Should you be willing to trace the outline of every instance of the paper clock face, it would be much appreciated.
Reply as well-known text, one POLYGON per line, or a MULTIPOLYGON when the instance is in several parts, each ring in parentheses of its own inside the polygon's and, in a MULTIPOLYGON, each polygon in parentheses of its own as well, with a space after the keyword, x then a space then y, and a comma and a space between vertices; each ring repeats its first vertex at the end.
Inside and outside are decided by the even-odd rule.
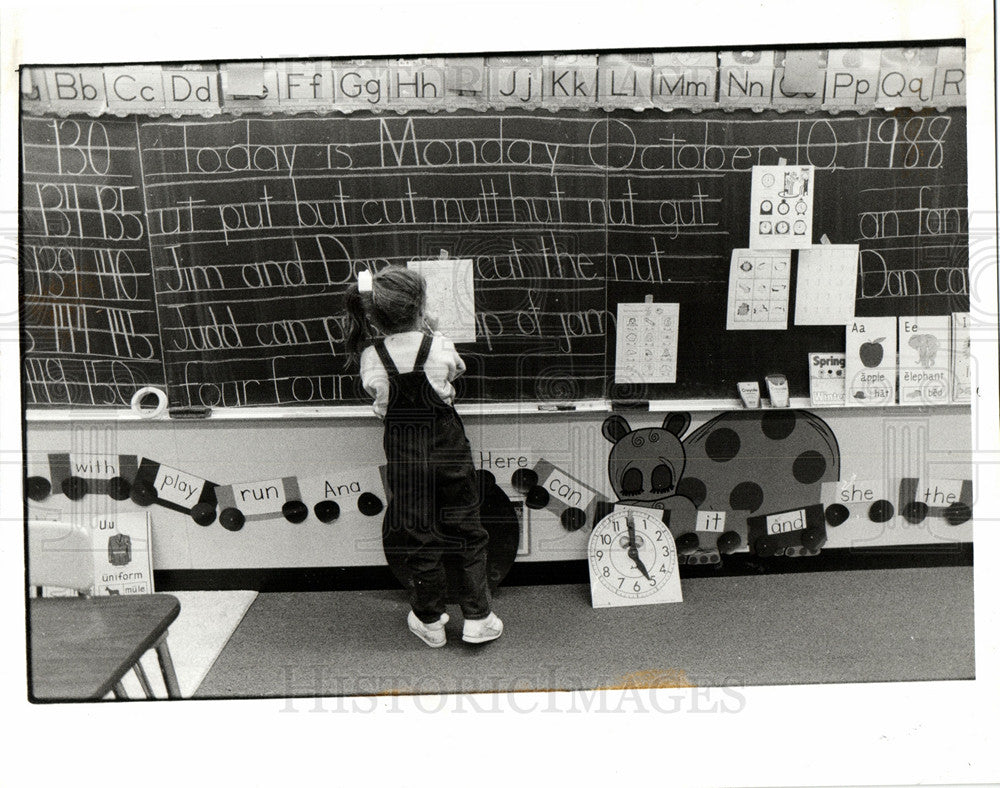
POLYGON ((651 604, 682 601, 676 549, 673 538, 662 518, 662 512, 633 507, 616 507, 615 511, 607 515, 595 525, 588 544, 588 558, 593 608, 651 604))

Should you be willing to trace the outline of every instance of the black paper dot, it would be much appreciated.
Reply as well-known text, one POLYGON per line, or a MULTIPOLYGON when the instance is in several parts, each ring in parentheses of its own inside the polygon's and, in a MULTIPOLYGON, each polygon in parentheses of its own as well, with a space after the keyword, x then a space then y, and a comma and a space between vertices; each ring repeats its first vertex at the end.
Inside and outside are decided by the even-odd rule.
POLYGON ((114 477, 109 482, 107 488, 107 493, 113 500, 122 501, 129 498, 131 486, 127 480, 121 477, 114 477))
POLYGON ((523 495, 528 493, 528 491, 538 483, 538 475, 534 470, 521 468, 513 473, 511 479, 511 484, 517 491, 523 495))
POLYGON ((764 413, 761 420, 761 428, 764 435, 770 439, 775 440, 782 440, 788 437, 794 431, 796 424, 796 418, 794 412, 774 410, 764 413))
POLYGON ((736 457, 740 449, 740 439, 736 432, 728 428, 718 428, 707 439, 705 445, 706 455, 715 462, 727 462, 736 457))
POLYGON ((330 523, 336 520, 340 515, 340 507, 338 503, 334 501, 324 500, 316 504, 314 508, 314 513, 317 519, 323 523, 330 523))
POLYGON ((678 537, 676 541, 676 548, 679 553, 689 553, 699 549, 699 543, 698 536, 694 533, 689 532, 678 537))
POLYGON ((360 495, 357 503, 359 511, 366 516, 374 516, 380 513, 383 508, 383 504, 380 498, 374 494, 369 492, 365 492, 360 495))
POLYGON ((88 492, 89 485, 86 480, 80 477, 71 476, 63 481, 61 487, 64 494, 72 500, 81 500, 88 492))
POLYGON ((835 527, 844 524, 851 514, 845 505, 839 503, 830 505, 825 511, 825 518, 828 525, 835 527))
POLYGON ((730 505, 733 510, 752 512, 757 511, 763 503, 764 497, 764 493, 761 487, 757 484, 753 482, 742 482, 734 487, 730 495, 730 505))
POLYGON ((903 507, 902 514, 905 519, 912 524, 917 524, 921 522, 926 518, 930 508, 925 503, 918 501, 911 501, 903 507))
POLYGON ((219 521, 222 526, 230 531, 238 531, 243 528, 245 521, 245 516, 237 509, 231 507, 223 509, 219 516, 219 521))
POLYGON ((969 520, 972 516, 972 512, 971 507, 961 502, 953 502, 945 511, 944 516, 946 520, 950 525, 955 526, 959 525, 969 520))
POLYGON ((717 549, 722 553, 728 553, 732 552, 740 546, 742 540, 739 534, 734 531, 726 531, 717 539, 717 549))
POLYGON ((308 508, 302 501, 286 501, 282 507, 282 513, 286 520, 292 523, 301 523, 308 517, 308 508))
POLYGON ((560 516, 560 520, 562 525, 566 530, 571 532, 576 531, 583 527, 586 523, 586 515, 584 511, 576 507, 568 507, 560 516))
POLYGON ((802 453, 795 459, 792 470, 794 478, 802 484, 811 484, 821 479, 826 471, 826 461, 822 455, 818 452, 813 450, 809 450, 802 453))
POLYGON ((760 537, 754 541, 754 551, 756 555, 764 557, 773 555, 777 549, 773 541, 765 537, 760 537))
POLYGON ((707 489, 705 484, 699 479, 691 477, 685 477, 677 484, 676 493, 681 496, 688 498, 696 507, 700 507, 707 497, 707 489))
POLYGON ((130 494, 131 500, 138 505, 143 506, 149 506, 158 498, 156 488, 149 481, 142 479, 138 479, 132 487, 130 494))
POLYGON ((216 515, 216 506, 206 502, 201 502, 192 507, 191 512, 191 516, 195 523, 201 526, 209 526, 215 521, 216 515))
POLYGON ((814 549, 820 545, 823 539, 823 535, 822 531, 815 529, 807 529, 801 533, 801 541, 803 546, 808 549, 814 549))
POLYGON ((529 509, 540 509, 546 505, 549 501, 550 497, 547 491, 540 486, 536 485, 529 489, 526 495, 525 502, 529 509))
POLYGON ((882 523, 891 519, 895 512, 893 505, 888 500, 878 500, 872 504, 868 511, 868 516, 871 521, 877 523, 882 523))
POLYGON ((33 476, 27 478, 27 495, 29 499, 36 501, 44 501, 51 493, 51 484, 48 479, 38 476, 33 476))

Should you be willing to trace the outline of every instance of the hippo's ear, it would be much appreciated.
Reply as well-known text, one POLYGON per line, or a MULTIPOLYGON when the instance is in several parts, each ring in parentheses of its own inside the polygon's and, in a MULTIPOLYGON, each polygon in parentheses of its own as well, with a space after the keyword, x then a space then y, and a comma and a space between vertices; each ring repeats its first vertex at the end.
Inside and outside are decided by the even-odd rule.
POLYGON ((668 414, 663 423, 663 428, 669 432, 680 438, 689 427, 691 420, 690 414, 683 412, 668 414))
POLYGON ((610 442, 614 444, 618 442, 621 438, 630 433, 631 429, 627 421, 619 415, 615 414, 608 417, 604 422, 602 428, 602 432, 605 438, 610 442))

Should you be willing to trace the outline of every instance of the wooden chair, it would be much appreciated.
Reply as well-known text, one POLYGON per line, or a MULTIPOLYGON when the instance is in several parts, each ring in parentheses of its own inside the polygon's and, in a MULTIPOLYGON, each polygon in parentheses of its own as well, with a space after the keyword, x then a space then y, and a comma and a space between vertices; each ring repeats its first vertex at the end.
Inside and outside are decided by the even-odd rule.
MULTIPOLYGON (((73 590, 81 597, 90 597, 94 591, 93 549, 91 535, 87 528, 77 523, 37 520, 28 520, 28 583, 40 597, 42 588, 59 588, 73 590)), ((180 691, 167 641, 167 634, 165 630, 154 644, 169 697, 180 698, 180 691)), ((153 698, 154 694, 142 664, 137 657, 132 668, 146 698, 153 698)), ((113 692, 116 698, 128 698, 127 694, 120 680, 113 685, 113 692)))

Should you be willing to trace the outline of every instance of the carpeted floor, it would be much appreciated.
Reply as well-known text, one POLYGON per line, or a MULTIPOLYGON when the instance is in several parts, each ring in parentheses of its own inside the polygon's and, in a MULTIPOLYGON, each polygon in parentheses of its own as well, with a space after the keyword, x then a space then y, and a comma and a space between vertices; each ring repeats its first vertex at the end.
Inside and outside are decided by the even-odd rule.
POLYGON ((456 609, 448 626, 449 644, 443 649, 429 649, 406 630, 407 605, 402 591, 352 591, 321 593, 269 593, 258 596, 195 693, 195 697, 276 697, 604 688, 639 686, 718 686, 974 678, 972 567, 952 567, 693 579, 683 581, 683 604, 593 610, 587 585, 502 587, 495 597, 495 609, 506 623, 502 639, 477 647, 460 641, 461 621, 456 609))

